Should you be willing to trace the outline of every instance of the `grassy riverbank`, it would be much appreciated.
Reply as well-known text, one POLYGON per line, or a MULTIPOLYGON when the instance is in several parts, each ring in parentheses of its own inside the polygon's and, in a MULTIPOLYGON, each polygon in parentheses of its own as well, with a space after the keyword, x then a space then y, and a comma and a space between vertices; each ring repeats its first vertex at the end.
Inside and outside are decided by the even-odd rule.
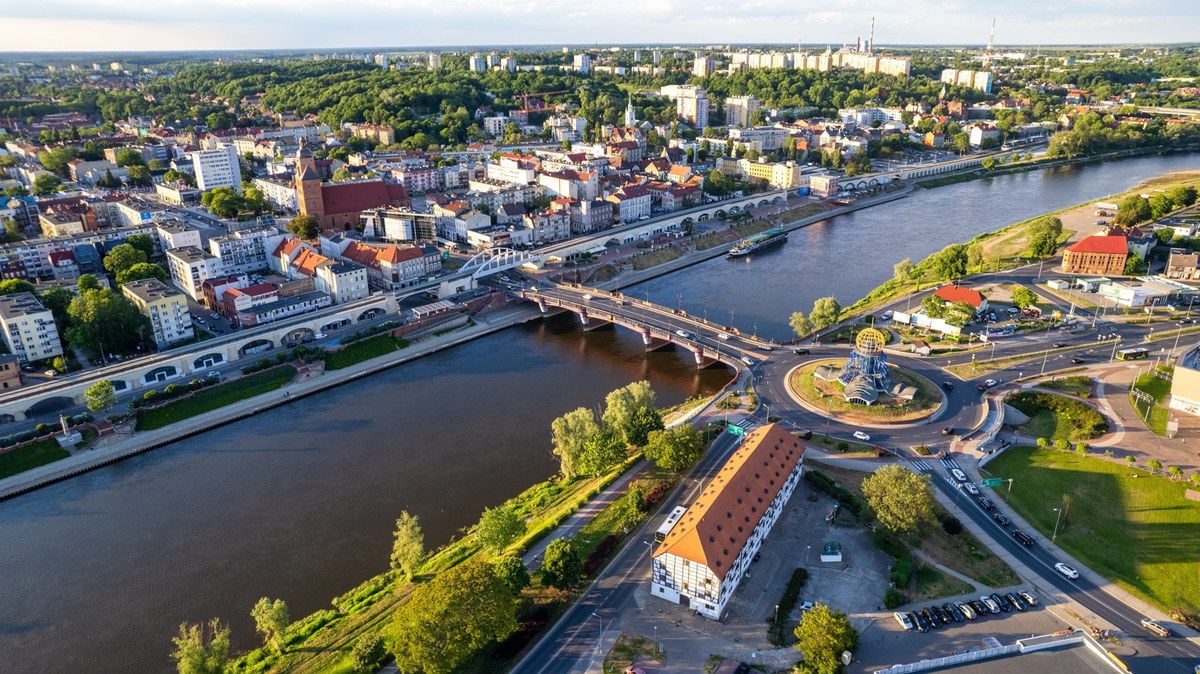
POLYGON ((52 438, 49 438, 0 454, 0 478, 4 478, 68 457, 69 453, 58 445, 57 441, 52 438))
POLYGON ((157 429, 261 394, 276 390, 289 383, 296 374, 295 368, 290 365, 281 365, 233 380, 233 381, 197 391, 189 396, 152 409, 143 409, 138 411, 137 430, 142 431, 157 429))

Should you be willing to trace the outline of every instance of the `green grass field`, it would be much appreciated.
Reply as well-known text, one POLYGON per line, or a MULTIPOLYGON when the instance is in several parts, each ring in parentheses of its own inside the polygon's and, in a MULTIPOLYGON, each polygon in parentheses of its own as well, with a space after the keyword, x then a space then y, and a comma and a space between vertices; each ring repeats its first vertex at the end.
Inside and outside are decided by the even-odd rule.
POLYGON ((393 352, 397 349, 397 344, 394 338, 386 334, 380 334, 353 343, 340 350, 331 352, 326 356, 325 363, 326 370, 333 370, 342 369, 361 362, 393 352))
MULTIPOLYGON (((1146 408, 1148 404, 1130 396, 1130 403, 1145 422, 1150 431, 1161 437, 1166 435, 1166 426, 1169 416, 1169 410, 1161 404, 1170 392, 1171 382, 1150 373, 1139 376, 1132 387, 1149 394, 1158 403, 1150 407, 1148 417, 1146 408)), ((1158 368, 1169 373, 1170 368, 1158 368)))
POLYGON ((68 457, 68 452, 60 447, 55 439, 49 438, 6 453, 0 454, 0 479, 18 474, 24 471, 68 457))
POLYGON ((1070 496, 1070 505, 1058 531, 1057 544, 1098 573, 1165 610, 1180 608, 1193 615, 1200 612, 1200 593, 1196 592, 1200 577, 1200 503, 1184 499, 1185 484, 1098 458, 1082 457, 1074 453, 1015 446, 987 465, 988 474, 1015 479, 1008 502, 1032 525, 1048 536, 1053 531, 1057 514, 1054 508, 1063 506, 1063 494, 1070 496))
POLYGON ((274 367, 222 384, 198 391, 191 396, 153 409, 142 410, 138 412, 137 430, 152 430, 277 389, 288 383, 296 374, 295 368, 289 365, 274 367))
POLYGON ((1089 397, 1091 389, 1091 378, 1087 376, 1076 375, 1039 383, 1039 387, 1065 392, 1080 397, 1089 397))

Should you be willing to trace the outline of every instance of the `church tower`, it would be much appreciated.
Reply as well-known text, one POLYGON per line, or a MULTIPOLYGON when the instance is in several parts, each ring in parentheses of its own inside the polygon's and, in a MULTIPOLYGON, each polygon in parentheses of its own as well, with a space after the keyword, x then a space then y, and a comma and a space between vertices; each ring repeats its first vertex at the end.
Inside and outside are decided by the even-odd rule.
POLYGON ((313 157, 305 142, 301 141, 296 157, 294 170, 298 204, 300 213, 314 216, 321 224, 324 209, 321 180, 313 157))
POLYGON ((636 113, 632 104, 632 94, 630 94, 628 99, 624 122, 626 127, 634 127, 636 124, 636 113))

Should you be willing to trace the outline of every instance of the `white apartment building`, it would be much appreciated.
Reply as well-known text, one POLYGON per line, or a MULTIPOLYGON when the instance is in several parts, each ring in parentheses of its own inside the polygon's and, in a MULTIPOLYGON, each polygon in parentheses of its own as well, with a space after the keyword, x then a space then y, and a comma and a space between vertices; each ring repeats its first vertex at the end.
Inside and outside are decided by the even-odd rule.
POLYGON ((525 185, 535 181, 537 174, 534 163, 528 161, 502 156, 498 162, 486 164, 486 178, 491 180, 518 185, 525 185))
POLYGON ((62 355, 63 351, 56 324, 51 311, 40 304, 32 293, 25 292, 0 296, 0 333, 9 352, 14 355, 23 363, 46 360, 62 355))
POLYGON ((275 208, 287 212, 297 212, 299 207, 295 183, 291 180, 257 177, 252 180, 253 185, 263 193, 265 199, 275 208))
POLYGON ((157 348, 162 350, 177 342, 195 337, 186 297, 180 291, 167 285, 156 279, 151 278, 128 283, 121 287, 122 294, 131 300, 143 314, 149 318, 157 348))
POLYGON ((202 238, 198 228, 175 221, 164 221, 155 224, 155 230, 158 236, 160 249, 165 252, 171 249, 191 246, 197 248, 202 247, 202 238))
POLYGON ((509 122, 514 121, 505 115, 485 117, 482 121, 484 130, 493 137, 499 138, 504 135, 505 128, 509 122))
POLYGON ((660 94, 669 98, 675 102, 677 107, 677 115, 692 124, 696 128, 700 129, 708 127, 709 100, 705 89, 696 85, 668 85, 660 88, 660 94))
POLYGON ((475 72, 485 72, 487 69, 486 61, 484 57, 478 53, 468 58, 468 66, 470 71, 475 72))
POLYGON ((993 74, 989 71, 979 71, 952 69, 944 69, 940 76, 940 81, 945 83, 972 88, 990 94, 993 84, 993 74))
POLYGON ((792 132, 786 128, 766 127, 755 127, 753 128, 733 128, 729 130, 729 138, 738 143, 742 143, 753 146, 757 143, 757 149, 763 152, 781 149, 784 141, 792 132))
POLYGON ((586 54, 576 54, 573 58, 573 65, 576 70, 581 73, 588 73, 591 69, 591 55, 584 53, 586 54))
POLYGON ((753 559, 791 496, 802 472, 804 447, 796 437, 777 424, 770 424, 748 433, 737 450, 677 521, 653 553, 651 594, 674 603, 683 604, 707 618, 719 620, 753 559))
POLYGON ((224 236, 212 238, 209 242, 209 249, 212 255, 219 258, 221 274, 234 275, 268 269, 268 258, 286 235, 274 227, 261 227, 237 231, 224 236))
POLYGON ((729 97, 725 100, 726 126, 738 128, 750 126, 753 118, 760 109, 760 102, 753 95, 729 97))
POLYGON ((696 77, 707 77, 713 74, 714 70, 714 61, 711 57, 704 55, 694 57, 693 68, 693 75, 696 77))
POLYGON ((342 261, 332 262, 318 266, 316 270, 315 285, 317 290, 327 293, 333 300, 334 304, 341 304, 365 298, 370 295, 368 272, 367 268, 359 264, 342 261))
POLYGON ((220 148, 196 151, 190 154, 197 183, 197 187, 202 191, 207 191, 220 187, 232 187, 240 192, 241 178, 240 162, 235 146, 227 145, 220 148))
POLYGON ((186 246, 168 249, 165 258, 173 283, 195 301, 204 302, 202 284, 211 278, 223 276, 220 259, 214 256, 197 246, 186 246))

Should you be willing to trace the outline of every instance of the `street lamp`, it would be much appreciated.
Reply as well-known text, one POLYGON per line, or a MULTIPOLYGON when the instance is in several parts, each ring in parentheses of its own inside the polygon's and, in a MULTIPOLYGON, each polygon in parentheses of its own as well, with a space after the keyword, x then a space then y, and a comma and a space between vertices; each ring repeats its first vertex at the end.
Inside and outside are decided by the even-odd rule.
POLYGON ((599 624, 600 629, 597 640, 596 652, 597 658, 600 655, 602 646, 603 630, 603 621, 601 616, 597 612, 592 612, 592 616, 597 617, 599 624))
POLYGON ((809 554, 811 550, 811 545, 807 545, 806 548, 805 566, 807 567, 809 562, 809 554))
POLYGON ((1052 536, 1052 542, 1056 540, 1057 531, 1061 517, 1062 513, 1060 508, 1054 508, 1054 510, 1057 514, 1056 518, 1056 522, 1052 536))

